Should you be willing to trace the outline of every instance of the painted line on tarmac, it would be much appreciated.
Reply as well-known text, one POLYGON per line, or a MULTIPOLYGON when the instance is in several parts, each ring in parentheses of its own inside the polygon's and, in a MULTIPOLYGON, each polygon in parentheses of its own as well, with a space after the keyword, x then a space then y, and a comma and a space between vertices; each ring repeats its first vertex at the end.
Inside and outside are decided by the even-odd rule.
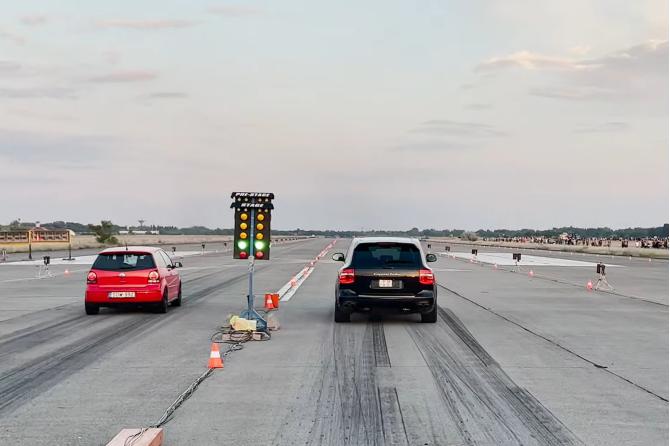
POLYGON ((550 338, 521 324, 498 312, 473 300, 458 292, 449 288, 441 283, 437 283, 438 286, 458 297, 512 324, 534 336, 535 336, 564 351, 592 365, 597 369, 614 376, 661 400, 667 403, 669 400, 665 397, 613 371, 607 366, 598 363, 586 357, 550 338))
POLYGON ((329 244, 306 266, 301 270, 276 292, 280 296, 280 301, 285 302, 289 301, 300 287, 312 273, 318 261, 322 259, 335 244, 337 240, 335 240, 329 244))
POLYGON ((71 274, 81 272, 88 271, 88 268, 86 269, 68 270, 68 272, 56 273, 52 272, 52 276, 36 277, 18 278, 12 279, 0 280, 0 283, 5 283, 25 281, 36 280, 42 280, 50 278, 63 277, 67 276, 71 274))

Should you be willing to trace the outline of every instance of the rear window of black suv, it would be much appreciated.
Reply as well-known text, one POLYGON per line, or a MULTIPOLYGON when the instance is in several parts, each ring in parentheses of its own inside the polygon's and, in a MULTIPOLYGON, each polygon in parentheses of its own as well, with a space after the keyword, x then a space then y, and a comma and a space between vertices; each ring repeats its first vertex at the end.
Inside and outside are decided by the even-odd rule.
POLYGON ((356 246, 353 253, 350 267, 356 269, 380 269, 403 268, 418 269, 422 268, 421 254, 419 249, 414 244, 400 243, 385 243, 362 243, 356 246))

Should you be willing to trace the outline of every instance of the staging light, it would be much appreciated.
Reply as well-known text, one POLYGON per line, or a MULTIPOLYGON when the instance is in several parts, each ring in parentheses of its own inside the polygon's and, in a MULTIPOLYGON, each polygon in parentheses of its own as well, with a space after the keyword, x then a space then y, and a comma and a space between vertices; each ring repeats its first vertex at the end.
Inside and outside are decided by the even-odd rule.
POLYGON ((242 221, 246 221, 248 218, 248 214, 244 213, 242 213, 241 215, 240 213, 240 218, 242 221))
POLYGON ((257 217, 258 221, 263 221, 265 218, 264 214, 260 213, 259 213, 257 217))

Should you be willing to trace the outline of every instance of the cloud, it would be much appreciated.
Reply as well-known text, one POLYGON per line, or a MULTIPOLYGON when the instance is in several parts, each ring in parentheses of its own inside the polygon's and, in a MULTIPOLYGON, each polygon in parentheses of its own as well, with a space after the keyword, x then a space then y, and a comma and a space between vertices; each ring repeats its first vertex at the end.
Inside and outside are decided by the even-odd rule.
POLYGON ((155 92, 143 95, 137 97, 138 102, 148 105, 156 101, 173 100, 180 100, 188 98, 188 94, 184 92, 172 91, 165 91, 163 92, 155 92))
POLYGON ((10 41, 18 45, 23 45, 26 43, 26 39, 22 36, 12 32, 0 28, 0 39, 2 39, 10 41))
POLYGON ((122 83, 143 82, 157 79, 158 75, 154 72, 138 70, 132 71, 119 71, 89 78, 89 82, 100 83, 122 83))
POLYGON ((558 99, 573 100, 577 101, 599 99, 605 99, 613 94, 614 92, 608 89, 591 86, 546 86, 544 87, 534 87, 529 89, 529 93, 533 96, 535 96, 558 99))
POLYGON ((208 8, 207 12, 217 15, 227 17, 245 17, 259 15, 263 12, 260 9, 248 6, 226 6, 223 5, 219 6, 213 6, 208 8))
POLYGON ((391 147, 388 151, 399 152, 439 152, 460 150, 464 150, 477 147, 469 144, 451 141, 431 140, 432 141, 413 142, 401 144, 391 147))
POLYGON ((549 56, 523 51, 506 56, 493 58, 478 65, 475 71, 491 73, 495 71, 511 69, 549 73, 545 79, 555 81, 547 85, 529 88, 529 93, 534 96, 571 100, 616 100, 646 104, 656 110, 667 109, 668 85, 668 40, 650 40, 643 43, 612 52, 596 58, 577 58, 549 56))
POLYGON ((505 56, 492 58, 478 65, 475 69, 477 71, 487 71, 511 68, 520 68, 528 70, 545 70, 549 69, 556 70, 580 70, 592 68, 587 64, 583 64, 576 60, 567 58, 543 55, 526 51, 522 51, 505 56))
POLYGON ((99 135, 76 135, 54 134, 23 132, 4 129, 0 129, 0 158, 23 165, 27 164, 36 169, 47 167, 85 167, 94 165, 107 158, 114 153, 114 146, 119 143, 116 138, 99 135))
POLYGON ((149 99, 182 99, 188 97, 187 93, 181 92, 155 92, 144 96, 149 99))
POLYGON ((73 121, 76 119, 72 116, 59 114, 56 113, 44 112, 40 110, 30 109, 17 108, 8 109, 11 114, 25 117, 38 120, 45 121, 55 121, 62 122, 73 121))
POLYGON ((26 88, 0 88, 0 98, 17 99, 47 98, 54 99, 77 99, 76 91, 70 88, 54 87, 30 87, 26 88))
POLYGON ((473 104, 467 104, 463 107, 467 110, 478 111, 487 110, 492 108, 492 104, 471 103, 473 104))
POLYGON ((614 121, 592 125, 584 125, 579 127, 574 131, 577 133, 613 133, 626 131, 630 129, 630 126, 626 122, 614 121))
POLYGON ((18 63, 9 61, 4 61, 0 60, 0 76, 7 75, 7 74, 11 75, 19 73, 22 69, 22 65, 18 63))
POLYGON ((150 30, 174 29, 185 28, 195 26, 198 22, 189 20, 171 19, 147 20, 131 20, 120 19, 116 20, 99 20, 96 24, 99 28, 112 29, 150 30))
POLYGON ((48 16, 44 14, 35 13, 37 14, 26 15, 20 18, 21 24, 28 26, 37 26, 46 24, 48 21, 48 16))
POLYGON ((460 122, 448 120, 431 120, 423 123, 417 128, 411 130, 410 133, 421 134, 457 136, 462 137, 474 137, 478 138, 485 137, 499 137, 506 136, 506 133, 502 132, 487 124, 468 122, 460 122))
POLYGON ((599 58, 587 59, 581 59, 544 55, 526 51, 522 51, 505 56, 492 58, 476 66, 475 71, 484 71, 517 68, 528 70, 555 70, 578 71, 588 71, 605 70, 614 68, 631 67, 653 61, 656 68, 662 68, 664 60, 667 68, 668 41, 651 40, 641 44, 621 50, 616 51, 599 58))

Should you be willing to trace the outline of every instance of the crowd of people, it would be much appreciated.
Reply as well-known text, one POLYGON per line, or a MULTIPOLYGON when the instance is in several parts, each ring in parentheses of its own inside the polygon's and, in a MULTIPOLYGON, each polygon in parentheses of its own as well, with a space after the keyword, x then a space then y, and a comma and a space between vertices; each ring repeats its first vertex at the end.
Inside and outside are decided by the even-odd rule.
POLYGON ((556 237, 495 237, 483 238, 484 241, 497 242, 529 243, 542 244, 572 245, 577 246, 613 247, 630 248, 645 248, 668 249, 668 237, 662 238, 657 237, 649 238, 602 238, 604 237, 581 238, 563 235, 556 237))

